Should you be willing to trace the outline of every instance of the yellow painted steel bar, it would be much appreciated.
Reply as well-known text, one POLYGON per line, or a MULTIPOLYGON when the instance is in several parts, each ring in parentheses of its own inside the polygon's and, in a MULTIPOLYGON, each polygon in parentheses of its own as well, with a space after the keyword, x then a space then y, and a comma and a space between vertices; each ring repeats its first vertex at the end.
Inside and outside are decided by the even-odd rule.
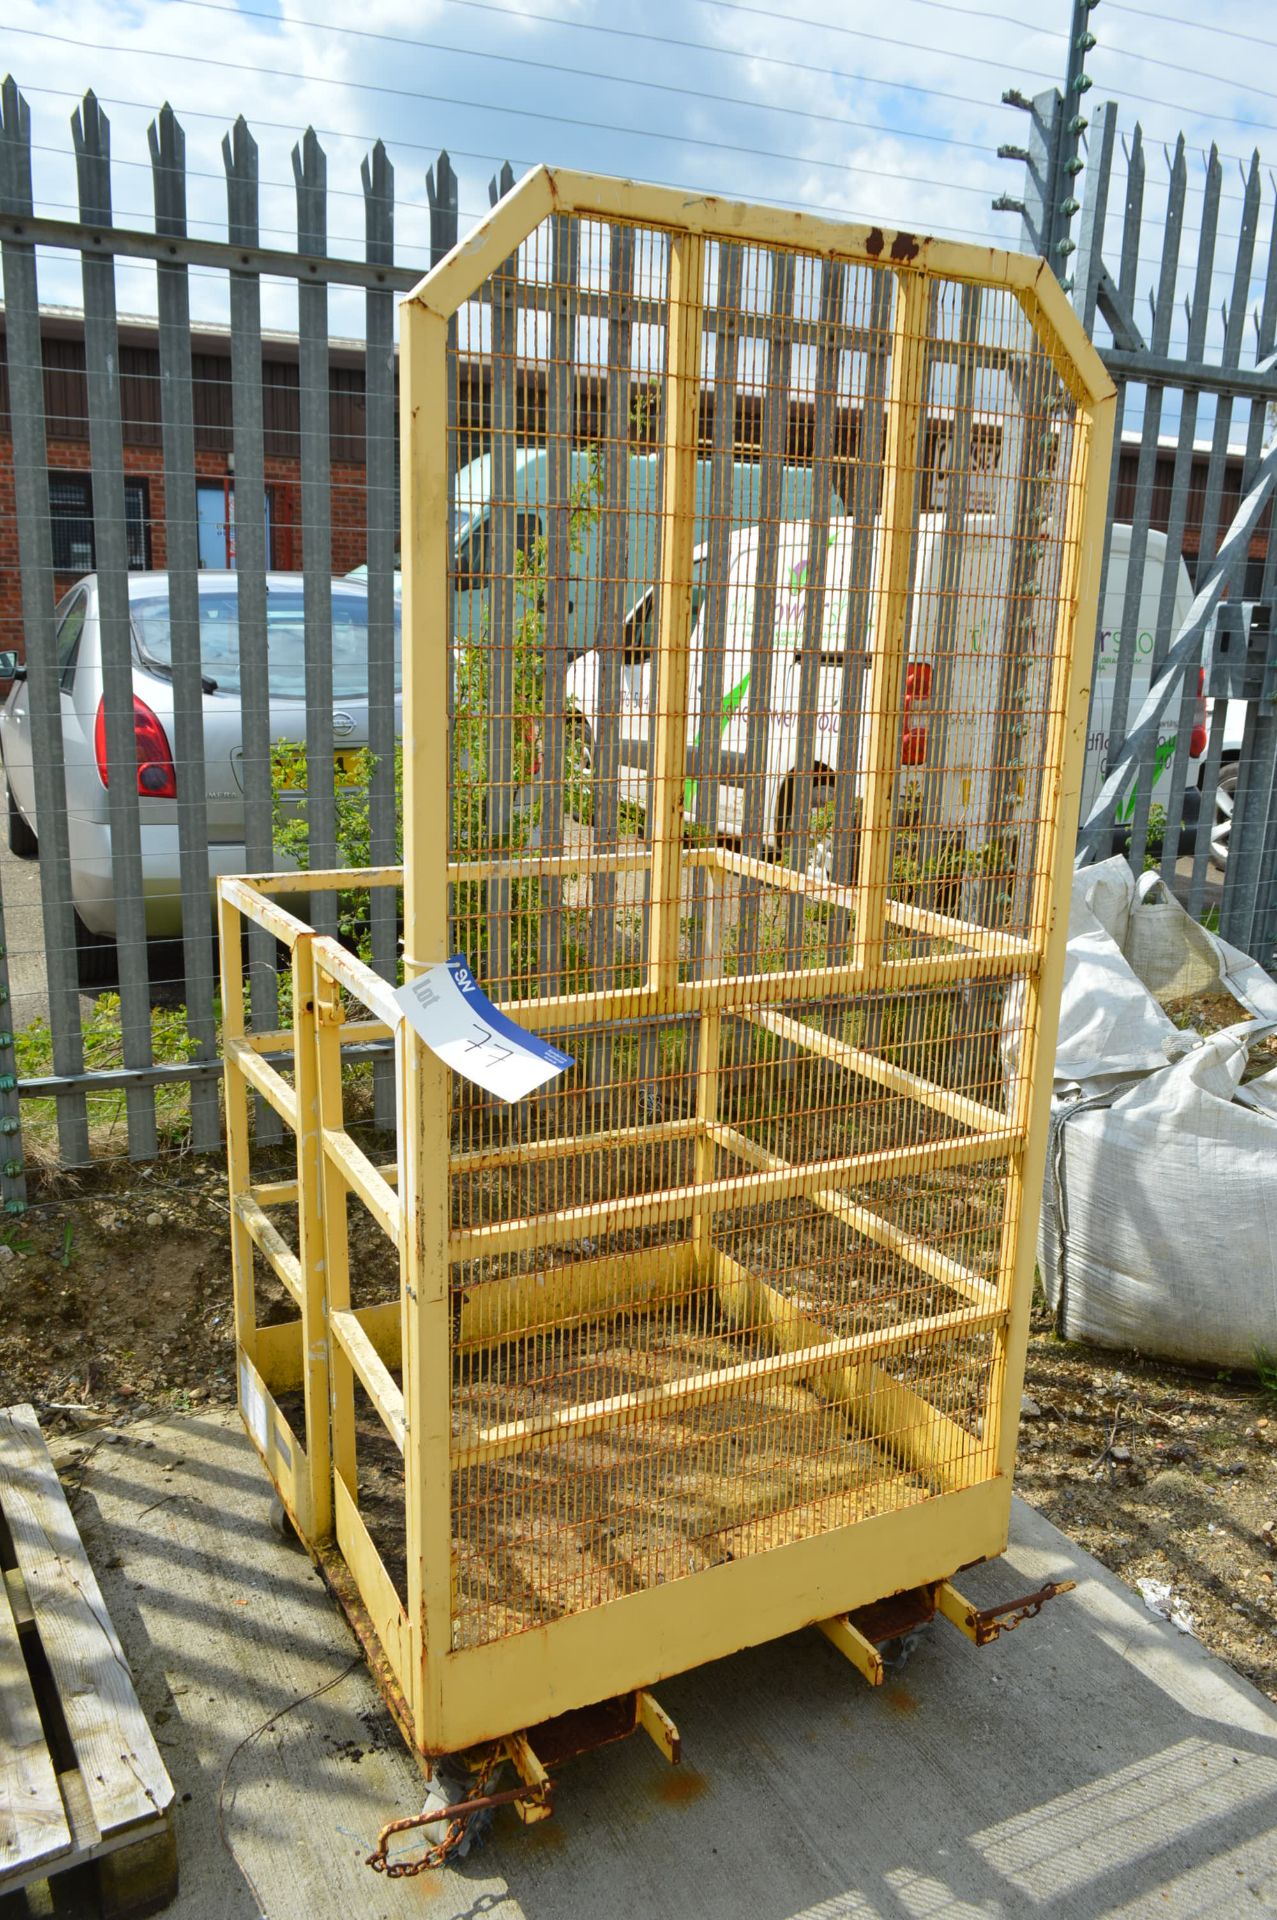
POLYGON ((1052 357, 1078 397, 1101 398, 1112 386, 1102 362, 1078 320, 1049 278, 1050 265, 1034 257, 946 241, 929 235, 852 223, 620 179, 540 166, 530 171, 415 289, 408 300, 445 319, 455 314, 535 225, 554 211, 665 227, 712 239, 729 239, 764 248, 779 246, 811 254, 859 262, 874 269, 903 260, 919 275, 1011 291, 1031 317, 1042 310, 1053 322, 1052 357))
POLYGON ((970 945, 972 949, 990 957, 1017 956, 1030 972, 1041 962, 1041 943, 998 929, 988 929, 969 921, 889 896, 884 910, 887 923, 915 932, 928 934, 937 938, 970 945))
POLYGON ((233 1064, 241 1075, 274 1109, 293 1131, 297 1131, 297 1103, 294 1089, 258 1056, 245 1037, 224 1035, 223 1048, 226 1061, 233 1064))
MULTIPOLYGON (((328 1136, 341 1128, 343 1117, 340 1011, 331 983, 323 975, 313 946, 315 1019, 313 1041, 319 1150, 309 1189, 299 1194, 299 1209, 309 1209, 318 1219, 322 1240, 326 1309, 330 1334, 337 1315, 351 1308, 347 1182, 331 1151, 328 1136)), ((339 1341, 330 1346, 330 1425, 332 1470, 335 1490, 342 1488, 357 1500, 354 1373, 349 1354, 339 1341)))
POLYGON ((880 1649, 855 1627, 854 1623, 843 1614, 815 1622, 817 1627, 830 1642, 862 1675, 871 1686, 882 1686, 885 1676, 885 1668, 880 1649))
MULTIPOLYGON (((230 902, 244 918, 264 928, 290 949, 301 934, 311 931, 308 925, 250 883, 238 877, 222 877, 218 883, 220 895, 230 902)), ((294 883, 292 891, 300 891, 296 884, 297 876, 293 876, 294 883)))
POLYGON ((873 1242, 896 1254, 917 1270, 979 1305, 990 1308, 1001 1304, 1000 1289, 918 1236, 910 1233, 845 1195, 831 1191, 816 1194, 816 1203, 832 1216, 873 1242))
POLYGON ((393 1033, 402 1022, 405 1014, 395 998, 393 987, 329 936, 316 940, 316 966, 321 982, 326 979, 334 981, 356 999, 393 1033))
POLYGON ((897 274, 877 555, 874 566, 873 604, 866 695, 868 733, 863 780, 857 908, 851 936, 854 963, 866 966, 882 955, 891 869, 892 802, 900 769, 899 748, 918 465, 926 395, 929 282, 919 272, 906 270, 897 274))
POLYGON ((325 1126, 322 1131, 322 1145, 325 1158, 337 1171, 348 1188, 357 1195, 377 1223, 397 1247, 401 1245, 404 1228, 403 1210, 393 1186, 384 1178, 371 1160, 343 1129, 325 1126))
MULTIPOLYGON (((843 1369, 825 1370, 806 1384, 846 1409, 852 1431, 873 1442, 946 1493, 990 1476, 993 1453, 918 1393, 893 1379, 871 1355, 859 1355, 843 1369)), ((781 1353, 790 1353, 833 1339, 832 1330, 808 1308, 748 1270, 720 1249, 714 1248, 715 1285, 733 1324, 739 1329, 765 1333, 781 1353)), ((955 1331, 954 1341, 965 1336, 955 1331)))
POLYGON ((241 914, 220 884, 217 902, 224 1045, 224 1094, 227 1162, 230 1205, 230 1240, 235 1337, 238 1352, 252 1362, 256 1356, 257 1319, 253 1275, 253 1245, 250 1231, 235 1203, 251 1186, 248 1087, 235 1051, 235 1041, 242 1041, 245 1026, 241 914))
POLYGON ((839 1040, 806 1023, 756 1007, 742 1009, 741 1015, 747 1022, 871 1082, 908 1097, 962 1125, 986 1132, 1006 1126, 1006 1113, 946 1087, 865 1048, 839 1040))
POLYGON ((563 1409, 544 1418, 504 1423, 478 1432, 472 1437, 460 1436, 453 1449, 453 1468, 460 1470, 517 1454, 571 1436, 579 1437, 635 1419, 722 1398, 763 1383, 800 1374, 814 1377, 847 1363, 934 1342, 958 1334, 966 1336, 993 1328, 1004 1318, 1000 1309, 982 1311, 965 1308, 939 1315, 923 1316, 886 1328, 839 1337, 817 1345, 771 1354, 697 1375, 563 1409))
MULTIPOLYGON (((886 922, 941 938, 974 957, 1016 958, 1027 971, 1039 964, 1040 951, 1033 943, 1016 936, 888 897, 885 908, 886 922)), ((716 849, 713 864, 724 874, 753 879, 777 891, 797 895, 814 904, 828 905, 855 913, 858 889, 813 877, 796 868, 726 848, 716 849)))
POLYGON ((692 567, 695 538, 695 491, 704 293, 704 247, 700 237, 683 231, 670 235, 668 255, 668 314, 662 473, 662 524, 654 704, 649 723, 654 751, 651 811, 652 859, 648 985, 660 993, 677 982, 679 962, 681 867, 692 608, 692 567))
MULTIPOLYGON (((451 1646, 454 1619, 451 1444, 452 1370, 448 1251, 450 1091, 447 1070, 404 1021, 396 1038, 401 1201, 405 1229, 401 1244, 403 1392, 409 1415, 405 1444, 406 1578, 409 1671, 406 1684, 419 1745, 444 1719, 444 1657, 451 1646)), ((447 901, 449 705, 452 664, 449 595, 448 321, 409 299, 400 306, 400 413, 402 474, 404 813, 410 841, 404 876, 405 910, 404 966, 407 976, 448 959, 447 901)), ((531 211, 526 196, 512 212, 517 226, 531 211)), ((515 233, 502 258, 523 236, 515 233)))
POLYGON ((350 868, 293 870, 236 876, 233 885, 267 897, 292 894, 341 890, 362 891, 383 887, 402 887, 405 873, 400 865, 366 869, 350 868))
MULTIPOLYGON (((298 1201, 298 1185, 296 1181, 254 1183, 250 1191, 255 1202, 262 1208, 288 1205, 296 1205, 298 1201)), ((398 1181, 399 1171, 396 1163, 385 1163, 375 1168, 377 1175, 393 1187, 398 1181)))
POLYGON ((264 1208, 288 1205, 295 1206, 298 1199, 298 1183, 293 1180, 254 1183, 248 1190, 251 1197, 258 1206, 264 1208))
POLYGON ((524 1339, 529 1333, 552 1327, 557 1329, 651 1309, 686 1292, 693 1277, 692 1247, 685 1241, 647 1250, 630 1257, 605 1256, 463 1286, 454 1348, 458 1353, 488 1348, 524 1339))
POLYGON ((1010 1482, 994 1479, 760 1553, 744 1555, 701 1570, 691 1579, 658 1584, 530 1630, 455 1651, 447 1658, 438 1716, 422 1729, 428 1751, 453 1752, 516 1726, 534 1725, 549 1701, 561 1713, 682 1672, 740 1650, 743 1637, 756 1645, 897 1591, 943 1579, 962 1566, 1001 1550, 1010 1508, 1010 1482))
MULTIPOLYGON (((640 871, 651 865, 650 848, 639 852, 589 848, 576 853, 559 855, 526 853, 447 861, 447 877, 450 884, 462 880, 488 878, 521 879, 579 874, 586 878, 595 873, 640 871)), ((268 898, 308 891, 363 891, 384 887, 403 888, 404 867, 371 869, 336 868, 236 876, 235 885, 268 898)), ((718 848, 686 848, 685 864, 703 866, 715 865, 719 857, 718 848)))
MULTIPOLYGON (((445 321, 455 315, 493 270, 515 252, 532 231, 556 209, 557 193, 548 170, 539 166, 525 174, 511 192, 502 196, 478 227, 462 238, 400 305, 404 328, 418 314, 445 321)), ((404 499, 413 498, 411 490, 405 485, 404 499)), ((406 412, 401 400, 401 421, 406 412)))
POLYGON ((403 1607, 350 1491, 340 1477, 335 1483, 335 1528, 337 1545, 356 1584, 377 1636, 381 1649, 405 1695, 409 1687, 408 1622, 403 1607))
POLYGON ((678 1764, 682 1758, 681 1739, 676 1723, 650 1691, 641 1688, 636 1697, 638 1724, 671 1765, 678 1764))
POLYGON ((325 1316, 328 1303, 326 1252, 320 1206, 321 1177, 317 1034, 317 988, 314 967, 315 934, 309 932, 298 936, 292 947, 292 982, 296 1040, 294 1058, 297 1169, 299 1197, 297 1221, 303 1345, 303 1389, 305 1413, 306 1498, 300 1518, 303 1536, 309 1543, 329 1538, 333 1530, 333 1482, 330 1443, 330 1357, 325 1316))
MULTIPOLYGON (((875 1363, 867 1369, 856 1411, 856 1425, 879 1445, 945 1492, 960 1489, 993 1477, 998 1470, 991 1438, 978 1439, 920 1393, 875 1363)), ((996 1340, 1007 1319, 1003 1313, 991 1331, 996 1340)), ((996 1551, 1003 1551, 1005 1537, 996 1551)))
POLYGON ((450 1170, 453 1175, 576 1156, 585 1151, 594 1152, 618 1146, 637 1147, 673 1142, 695 1136, 700 1124, 697 1118, 687 1118, 600 1130, 587 1135, 565 1135, 541 1139, 534 1137, 493 1146, 462 1150, 451 1155, 450 1170))
MULTIPOLYGON (((897 1253, 917 1269, 980 1305, 990 1307, 1003 1303, 999 1289, 918 1237, 912 1235, 836 1189, 814 1192, 809 1196, 814 1204, 867 1238, 897 1253)), ((715 1124, 711 1130, 718 1144, 725 1150, 760 1168, 777 1169, 791 1164, 748 1139, 736 1129, 715 1124)))
MULTIPOLYGON (((652 865, 651 849, 633 852, 591 847, 578 853, 561 855, 523 854, 515 856, 495 855, 447 863, 449 884, 464 881, 497 878, 519 881, 553 877, 578 877, 588 880, 599 874, 643 872, 652 865)), ((702 849, 702 864, 707 864, 713 849, 702 849)))
POLYGON ((537 1032, 565 1031, 622 1019, 640 1019, 659 1014, 697 1014, 712 1006, 725 1014, 760 1002, 788 1003, 879 991, 899 993, 957 983, 986 982, 1025 977, 1030 965, 1020 953, 944 953, 883 961, 863 966, 849 964, 827 969, 808 968, 774 973, 726 974, 678 982, 661 991, 647 985, 571 995, 503 1002, 502 1009, 509 1017, 537 1032))
POLYGON ((965 1166, 1010 1155, 1019 1145, 1019 1138, 1009 1126, 997 1133, 944 1142, 842 1156, 815 1163, 786 1164, 779 1169, 721 1178, 707 1187, 689 1185, 547 1212, 454 1232, 448 1249, 453 1262, 575 1239, 594 1230, 614 1232, 646 1224, 666 1225, 718 1203, 738 1214, 754 1210, 772 1201, 809 1195, 835 1180, 852 1179, 864 1185, 947 1167, 965 1166))
POLYGON ((346 1310, 333 1310, 328 1319, 333 1339, 343 1352, 400 1452, 404 1451, 406 1426, 403 1394, 383 1362, 368 1334, 353 1312, 346 1310))
POLYGON ((1095 632, 1105 534, 1115 395, 1111 385, 1075 425, 1070 457, 1064 540, 1077 557, 1076 598, 1062 594, 1057 614, 1044 758, 1046 767, 1059 769, 1054 780, 1044 780, 1029 925, 1045 934, 1044 959, 1039 975, 1024 983, 1020 1042, 1011 1112, 1023 1139, 1007 1195, 999 1269, 1007 1278, 1010 1312, 994 1372, 989 1411, 1000 1471, 1010 1477, 1014 1468, 1036 1254, 1036 1225, 1047 1151, 1052 1074, 1067 944, 1073 856, 1079 812, 1089 708, 1092 652, 1090 638, 1095 632))
POLYGON ((250 1194, 239 1193, 233 1198, 233 1210, 247 1229, 253 1241, 276 1275, 298 1305, 302 1303, 303 1287, 301 1268, 297 1256, 289 1247, 281 1234, 250 1194))
MULTIPOLYGON (((340 1032, 342 1046, 369 1043, 390 1038, 392 1029, 385 1021, 368 1020, 343 1023, 340 1032)), ((261 1054, 292 1052, 295 1042, 292 1028, 245 1034, 245 1038, 254 1051, 261 1054)))

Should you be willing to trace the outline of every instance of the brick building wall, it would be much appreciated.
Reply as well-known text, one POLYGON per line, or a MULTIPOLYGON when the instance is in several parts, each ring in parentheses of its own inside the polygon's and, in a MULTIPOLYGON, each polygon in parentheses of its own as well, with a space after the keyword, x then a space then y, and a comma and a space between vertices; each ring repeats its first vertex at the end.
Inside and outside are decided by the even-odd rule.
MULTIPOLYGON (((158 355, 153 321, 121 319, 120 387, 126 477, 141 489, 137 562, 158 570, 166 565, 165 501, 158 355)), ((286 571, 301 569, 299 376, 296 338, 269 334, 263 338, 263 407, 271 566, 286 571)), ((330 344, 330 423, 332 568, 339 576, 366 560, 366 482, 363 348, 357 341, 330 344)), ((49 476, 90 472, 82 317, 71 310, 52 310, 42 318, 49 476)), ((197 479, 222 483, 233 476, 233 423, 228 331, 205 327, 193 336, 192 363, 197 479)), ((24 651, 4 334, 0 329, 0 647, 24 651)), ((461 368, 457 406, 459 458, 468 459, 488 450, 492 407, 487 364, 461 368)), ((534 371, 525 369, 516 380, 517 432, 525 444, 544 441, 546 395, 534 371)), ((1194 452, 1183 554, 1194 578, 1202 540, 1208 452, 1194 452)), ((855 497, 859 417, 840 409, 834 432, 835 480, 847 500, 855 497)), ((583 371, 575 395, 575 442, 587 446, 600 429, 605 398, 603 381, 583 371)), ((759 397, 741 392, 733 432, 739 458, 750 459, 762 436, 759 397)), ((810 406, 794 401, 787 436, 787 459, 800 465, 811 458, 813 423, 810 406)), ((1157 452, 1151 521, 1166 529, 1175 450, 1168 444, 1157 452)), ((1130 519, 1139 456, 1138 443, 1128 441, 1120 450, 1116 518, 1130 519)), ((936 486, 944 470, 945 424, 928 422, 926 507, 941 503, 936 486)), ((1240 497, 1242 460, 1229 455, 1215 541, 1225 532, 1240 497)), ((1257 596, 1272 515, 1271 509, 1252 540, 1245 592, 1257 596)), ((659 428, 655 408, 636 409, 635 446, 654 447, 659 428)), ((713 396, 705 394, 699 427, 707 449, 713 436, 713 396)), ((58 596, 87 568, 81 566, 54 578, 58 596)), ((996 457, 996 428, 988 445, 977 450, 981 468, 996 457)))
MULTIPOLYGON (((159 369, 153 322, 121 320, 121 405, 125 476, 133 507, 140 501, 140 525, 133 528, 135 561, 161 571, 167 564, 166 489, 162 452, 159 369)), ((267 337, 263 352, 263 400, 271 567, 283 571, 300 570, 304 561, 300 510, 299 405, 295 339, 267 337)), ((331 524, 333 572, 341 575, 366 561, 366 491, 362 349, 354 342, 335 347, 330 370, 331 524)), ((59 311, 42 316, 48 476, 91 474, 82 317, 59 311)), ((229 336, 210 330, 195 334, 193 357, 196 481, 234 484, 229 336)), ((0 331, 0 648, 25 653, 5 340, 0 331)), ((82 564, 54 574, 53 592, 56 599, 88 568, 82 564)))

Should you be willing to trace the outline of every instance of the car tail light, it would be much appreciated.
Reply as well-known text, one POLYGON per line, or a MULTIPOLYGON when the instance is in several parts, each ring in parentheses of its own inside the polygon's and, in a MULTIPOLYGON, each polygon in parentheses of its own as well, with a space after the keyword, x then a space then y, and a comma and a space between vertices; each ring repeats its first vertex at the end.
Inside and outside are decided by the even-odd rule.
POLYGON ((1190 738, 1190 757, 1195 759, 1201 757, 1206 750, 1208 740, 1207 723, 1207 711, 1205 695, 1205 668, 1199 668, 1197 693, 1195 709, 1195 721, 1190 738))
POLYGON ((923 764, 926 758, 927 736, 925 724, 918 724, 912 718, 911 710, 915 702, 926 700, 930 695, 932 683, 932 669, 928 662, 916 662, 906 668, 904 695, 903 724, 900 757, 902 765, 911 766, 923 764))
MULTIPOLYGON (((137 791, 141 797, 171 799, 176 797, 176 773, 168 738, 158 717, 139 697, 134 696, 134 726, 137 761, 137 791)), ((97 769, 104 788, 109 786, 109 776, 106 734, 105 701, 100 699, 95 720, 94 745, 97 769)))

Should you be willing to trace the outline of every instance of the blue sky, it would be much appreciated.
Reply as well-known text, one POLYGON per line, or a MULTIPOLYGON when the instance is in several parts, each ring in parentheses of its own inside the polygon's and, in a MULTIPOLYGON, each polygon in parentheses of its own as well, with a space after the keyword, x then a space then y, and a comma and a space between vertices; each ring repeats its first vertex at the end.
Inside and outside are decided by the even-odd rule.
MULTIPOLYGON (((290 147, 308 122, 318 128, 328 154, 333 251, 357 252, 363 240, 358 165, 373 137, 385 139, 396 168, 401 256, 426 257, 425 169, 440 145, 448 147, 460 176, 463 226, 487 207, 486 179, 508 157, 517 171, 539 159, 1015 246, 1019 219, 989 206, 996 193, 1020 191, 1020 168, 995 156, 998 143, 1025 139, 1026 117, 1000 103, 1007 85, 1031 94, 1063 73, 1069 12, 1066 0, 1000 0, 965 8, 943 1, 777 0, 770 6, 720 0, 365 0, 356 12, 331 0, 203 0, 7 0, 0 61, 28 93, 36 129, 36 196, 44 211, 69 215, 75 201, 68 118, 82 89, 94 86, 112 119, 116 217, 125 224, 151 224, 145 125, 164 98, 186 126, 193 226, 212 237, 225 234, 220 136, 243 111, 261 146, 264 243, 295 244, 290 147)), ((1085 106, 1116 98, 1126 134, 1138 116, 1149 140, 1149 216, 1141 249, 1141 292, 1153 282, 1166 175, 1160 149, 1182 126, 1190 144, 1186 256, 1200 215, 1205 149, 1215 140, 1227 157, 1214 306, 1224 297, 1241 206, 1240 164, 1255 146, 1277 160, 1277 29, 1268 0, 1221 0, 1194 22, 1187 0, 1101 0, 1089 23, 1099 42, 1086 61, 1094 84, 1085 106)), ((152 271, 137 265, 121 271, 121 309, 153 309, 152 271)), ((42 264, 42 296, 76 302, 79 274, 71 262, 42 264)), ((196 312, 211 319, 225 312, 222 283, 209 275, 192 287, 196 312)), ((333 329, 359 331, 361 300, 334 295, 333 329)), ((268 296, 268 320, 289 327, 296 302, 282 287, 268 296)), ((1267 174, 1257 267, 1266 265, 1273 190, 1267 174)))

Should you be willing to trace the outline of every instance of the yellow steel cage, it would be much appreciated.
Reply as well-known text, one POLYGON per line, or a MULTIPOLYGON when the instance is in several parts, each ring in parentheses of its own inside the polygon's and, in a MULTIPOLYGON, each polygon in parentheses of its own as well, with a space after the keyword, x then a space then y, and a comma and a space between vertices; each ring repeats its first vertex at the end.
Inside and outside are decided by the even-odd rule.
POLYGON ((493 1001, 574 1056, 571 1070, 508 1108, 447 1071, 406 1023, 392 983, 287 909, 297 876, 223 881, 219 890, 241 1408, 290 1514, 351 1613, 410 1742, 432 1756, 505 1740, 537 1778, 525 1731, 569 1711, 624 1697, 669 1749, 673 1738, 644 1690, 663 1676, 816 1622, 874 1679, 877 1636, 846 1616, 895 1594, 918 1592, 974 1630, 947 1579, 1005 1548, 1058 996, 1107 491, 1112 389, 1048 267, 1027 258, 541 168, 526 177, 402 304, 403 869, 307 875, 313 894, 402 888, 406 977, 462 952, 493 1001), (246 1031, 239 945, 245 922, 264 926, 292 952, 292 1027, 246 1031), (348 1048, 393 1047, 395 1143, 377 1153, 348 1048), (296 1170, 265 1167, 249 1122, 256 1095, 296 1133, 296 1170))

